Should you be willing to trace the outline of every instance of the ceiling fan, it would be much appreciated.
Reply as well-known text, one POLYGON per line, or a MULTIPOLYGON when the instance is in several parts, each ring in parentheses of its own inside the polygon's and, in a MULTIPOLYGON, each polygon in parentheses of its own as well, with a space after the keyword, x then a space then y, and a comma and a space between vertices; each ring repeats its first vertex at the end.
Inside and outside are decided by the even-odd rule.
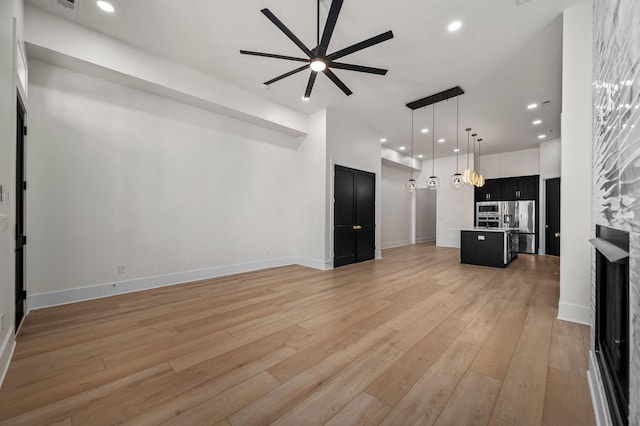
POLYGON ((305 100, 309 98, 318 73, 322 72, 348 96, 353 93, 331 70, 331 68, 383 75, 389 70, 339 62, 335 60, 393 38, 393 32, 389 31, 327 55, 328 46, 334 30, 344 0, 332 0, 330 8, 321 39, 319 18, 320 0, 318 0, 318 15, 317 46, 311 50, 295 35, 267 8, 260 11, 272 22, 301 50, 306 54, 308 58, 302 58, 243 50, 239 50, 242 54, 281 59, 305 63, 305 65, 288 72, 265 82, 266 86, 287 77, 310 68, 311 72, 304 96, 305 100))

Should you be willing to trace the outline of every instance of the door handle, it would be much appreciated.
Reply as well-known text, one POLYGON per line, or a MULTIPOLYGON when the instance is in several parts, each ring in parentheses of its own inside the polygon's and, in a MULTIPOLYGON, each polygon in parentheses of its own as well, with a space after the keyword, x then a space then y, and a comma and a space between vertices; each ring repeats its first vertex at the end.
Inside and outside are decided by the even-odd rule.
POLYGON ((358 225, 354 225, 353 228, 353 230, 358 230, 362 229, 362 226, 358 225))
POLYGON ((545 224, 545 229, 548 229, 549 227, 548 223, 546 226, 545 224))
POLYGON ((553 235, 557 238, 561 237, 560 236, 560 233, 557 233, 557 232, 553 235))

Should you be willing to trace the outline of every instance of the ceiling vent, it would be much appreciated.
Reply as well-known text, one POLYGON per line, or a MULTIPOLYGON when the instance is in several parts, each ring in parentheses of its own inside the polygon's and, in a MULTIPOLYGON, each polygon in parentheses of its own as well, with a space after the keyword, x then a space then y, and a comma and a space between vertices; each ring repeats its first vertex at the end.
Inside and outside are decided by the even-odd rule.
POLYGON ((79 0, 57 0, 57 3, 65 8, 74 12, 78 11, 77 10, 79 0))

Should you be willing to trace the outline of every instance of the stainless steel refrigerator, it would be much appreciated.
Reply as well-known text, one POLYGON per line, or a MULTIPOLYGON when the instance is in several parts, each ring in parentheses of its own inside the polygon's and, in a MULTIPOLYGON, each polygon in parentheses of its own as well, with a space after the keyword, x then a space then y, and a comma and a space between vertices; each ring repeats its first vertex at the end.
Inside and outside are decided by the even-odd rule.
POLYGON ((535 201, 516 201, 516 207, 518 220, 519 246, 519 252, 524 253, 536 253, 535 249, 536 247, 535 225, 536 221, 535 212, 535 201))

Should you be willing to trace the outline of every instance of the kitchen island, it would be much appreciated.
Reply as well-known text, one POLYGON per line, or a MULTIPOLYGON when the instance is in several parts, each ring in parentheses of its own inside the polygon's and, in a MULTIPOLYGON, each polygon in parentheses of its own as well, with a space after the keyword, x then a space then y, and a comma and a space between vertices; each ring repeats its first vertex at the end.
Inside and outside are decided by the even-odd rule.
POLYGON ((518 239, 518 228, 483 228, 478 227, 474 228, 466 229, 461 230, 461 247, 460 254, 462 263, 496 267, 506 267, 511 261, 517 257, 519 240, 518 239))

